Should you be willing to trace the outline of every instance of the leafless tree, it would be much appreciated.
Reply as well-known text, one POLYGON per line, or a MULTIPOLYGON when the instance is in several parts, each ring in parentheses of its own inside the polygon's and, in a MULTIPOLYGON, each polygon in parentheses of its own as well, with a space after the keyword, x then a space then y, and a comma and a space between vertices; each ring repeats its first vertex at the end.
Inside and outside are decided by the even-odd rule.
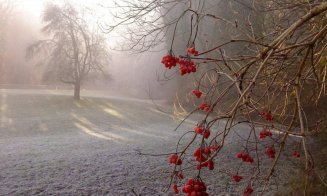
POLYGON ((80 99, 80 90, 81 84, 90 72, 103 71, 103 68, 109 64, 109 54, 106 43, 106 39, 99 32, 92 30, 81 14, 70 4, 66 4, 61 7, 49 3, 45 9, 43 17, 44 26, 43 26, 42 30, 46 35, 51 37, 50 39, 40 40, 31 45, 27 49, 27 57, 31 57, 40 52, 44 52, 47 54, 45 59, 47 63, 48 67, 47 77, 59 79, 61 82, 74 85, 74 99, 80 99))

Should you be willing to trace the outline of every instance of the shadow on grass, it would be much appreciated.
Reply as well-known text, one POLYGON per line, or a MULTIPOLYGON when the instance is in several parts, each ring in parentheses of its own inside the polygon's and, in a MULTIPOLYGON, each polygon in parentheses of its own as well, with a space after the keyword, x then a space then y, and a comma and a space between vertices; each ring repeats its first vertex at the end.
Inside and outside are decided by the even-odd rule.
POLYGON ((58 134, 78 131, 79 133, 86 134, 92 137, 120 143, 129 143, 144 138, 150 138, 165 139, 166 135, 172 135, 168 132, 162 132, 159 130, 151 129, 151 125, 165 124, 172 121, 172 117, 166 114, 159 113, 153 110, 152 105, 147 103, 122 100, 117 99, 113 100, 104 98, 84 98, 78 101, 74 101, 70 96, 60 95, 6 94, 0 94, 1 123, 0 132, 6 135, 20 135, 49 134, 58 134))

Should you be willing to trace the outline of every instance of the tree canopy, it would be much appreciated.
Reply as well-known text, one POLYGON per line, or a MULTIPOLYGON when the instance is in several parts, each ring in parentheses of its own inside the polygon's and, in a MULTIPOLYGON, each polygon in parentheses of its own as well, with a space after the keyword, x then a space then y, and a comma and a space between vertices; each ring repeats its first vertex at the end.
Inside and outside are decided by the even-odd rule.
POLYGON ((27 57, 32 57, 36 54, 42 52, 47 54, 44 61, 47 65, 47 71, 45 75, 46 79, 54 79, 66 83, 74 85, 74 99, 80 99, 80 88, 81 84, 87 77, 90 72, 102 72, 109 63, 110 58, 105 37, 98 31, 96 27, 91 26, 83 17, 82 13, 69 4, 65 4, 61 7, 53 4, 48 4, 45 9, 42 19, 44 24, 42 31, 49 39, 40 40, 31 45, 27 49, 27 57))

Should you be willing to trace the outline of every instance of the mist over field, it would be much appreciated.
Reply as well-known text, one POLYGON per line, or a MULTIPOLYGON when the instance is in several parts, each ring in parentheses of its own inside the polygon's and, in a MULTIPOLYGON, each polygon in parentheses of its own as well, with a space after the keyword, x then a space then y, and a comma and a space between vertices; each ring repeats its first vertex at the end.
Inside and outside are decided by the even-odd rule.
POLYGON ((185 195, 189 196, 272 195, 325 195, 327 191, 326 149, 327 95, 327 1, 321 0, 111 0, 0 0, 0 195, 69 195, 160 196, 185 195))
MULTIPOLYGON (((13 84, 20 88, 29 88, 25 86, 33 88, 41 88, 42 85, 57 86, 64 86, 69 89, 72 85, 63 83, 58 80, 49 81, 46 77, 46 66, 44 60, 46 54, 38 54, 32 59, 26 59, 26 48, 34 42, 41 39, 50 39, 45 34, 41 32, 42 24, 41 18, 43 13, 42 9, 48 2, 62 4, 64 1, 40 1, 35 0, 31 1, 11 1, 9 7, 11 13, 7 20, 5 17, 2 23, 5 28, 2 33, 5 39, 1 46, 5 50, 5 54, 1 68, 1 85, 13 88, 13 84)), ((156 50, 140 54, 127 51, 119 51, 118 45, 123 43, 117 34, 109 35, 104 34, 107 43, 107 47, 111 49, 108 54, 110 57, 109 63, 105 65, 103 73, 92 73, 83 83, 83 87, 89 89, 101 89, 102 91, 111 90, 119 91, 127 95, 134 96, 141 98, 150 98, 159 99, 172 98, 174 94, 174 86, 173 82, 163 82, 163 76, 164 70, 161 65, 161 58, 166 52, 163 45, 159 46, 156 50)), ((95 18, 101 18, 102 21, 106 20, 106 17, 110 19, 111 15, 103 16, 96 11, 92 10, 88 15, 90 24, 96 28, 99 21, 95 18)), ((102 8, 95 2, 91 3, 86 1, 78 5, 87 9, 102 8)), ((97 30, 101 33, 103 31, 97 30)))
MULTIPOLYGON (((0 74, 0 170, 0 195, 46 195, 50 194, 71 195, 130 195, 134 192, 141 192, 147 195, 167 195, 159 189, 164 189, 163 179, 152 174, 163 172, 164 168, 159 169, 162 162, 166 161, 164 157, 154 159, 138 155, 138 150, 154 153, 153 149, 162 146, 161 154, 173 149, 166 147, 178 134, 168 131, 174 129, 178 121, 171 115, 173 107, 166 105, 173 100, 176 87, 172 79, 168 82, 162 79, 165 71, 161 65, 161 57, 166 54, 164 43, 154 50, 143 53, 120 51, 120 45, 124 43, 117 33, 107 34, 99 29, 98 18, 106 22, 111 15, 103 16, 103 5, 111 4, 104 1, 69 1, 76 9, 86 11, 82 14, 86 19, 80 22, 90 30, 97 29, 95 34, 89 34, 90 41, 97 36, 103 36, 102 43, 107 49, 104 55, 105 61, 90 61, 90 63, 101 63, 101 71, 92 71, 98 67, 90 67, 90 71, 81 82, 80 92, 81 100, 77 101, 73 100, 74 90, 74 83, 67 82, 71 77, 60 78, 53 68, 65 64, 57 53, 51 53, 51 45, 47 45, 33 49, 33 57, 29 53, 29 47, 38 42, 51 43, 57 42, 60 47, 60 41, 42 30, 46 23, 43 19, 47 5, 64 5, 65 1, 26 1, 0 1, 0 51, 1 55, 0 74), (55 55, 53 64, 47 60, 55 55), (97 3, 104 3, 100 7, 97 3), (158 187, 158 191, 151 188, 158 187)), ((93 51, 93 48, 85 48, 79 44, 80 55, 84 55, 84 51, 93 51)), ((58 51, 70 50, 69 46, 58 51)), ((49 6, 49 11, 57 8, 49 6)))

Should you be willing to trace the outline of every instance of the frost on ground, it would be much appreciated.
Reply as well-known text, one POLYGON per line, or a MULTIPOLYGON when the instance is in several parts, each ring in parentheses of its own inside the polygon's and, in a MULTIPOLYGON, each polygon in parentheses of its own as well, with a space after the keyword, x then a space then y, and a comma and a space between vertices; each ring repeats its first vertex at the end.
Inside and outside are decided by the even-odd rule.
MULTIPOLYGON (((170 167, 167 163, 167 156, 140 156, 137 151, 156 154, 173 152, 177 141, 182 132, 190 130, 196 122, 188 121, 182 126, 178 132, 173 131, 179 122, 173 120, 172 116, 157 110, 150 101, 113 97, 102 98, 96 97, 90 97, 84 98, 80 101, 73 101, 71 96, 67 96, 63 93, 51 93, 47 91, 1 90, 0 97, 0 195, 118 195, 168 195, 172 192, 166 193, 162 191, 167 185, 169 173, 166 173, 170 167)), ((209 193, 220 194, 225 193, 239 195, 233 188, 233 184, 228 176, 211 174, 208 183, 209 193)), ((225 158, 231 158, 226 154, 225 158)), ((216 167, 223 167, 223 164, 216 167)))

